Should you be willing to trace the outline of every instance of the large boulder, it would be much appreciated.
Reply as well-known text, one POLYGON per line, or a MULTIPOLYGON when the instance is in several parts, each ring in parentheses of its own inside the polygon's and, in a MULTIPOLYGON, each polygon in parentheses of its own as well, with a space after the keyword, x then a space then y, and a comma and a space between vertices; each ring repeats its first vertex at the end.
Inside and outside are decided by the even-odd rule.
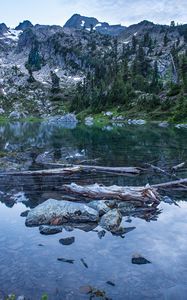
POLYGON ((52 225, 62 225, 63 223, 70 222, 84 222, 82 223, 89 222, 97 222, 99 218, 99 215, 97 211, 91 208, 84 204, 80 203, 75 203, 67 201, 58 201, 53 199, 49 199, 35 208, 30 211, 26 219, 26 226, 52 225))
POLYGON ((102 217, 100 221, 100 226, 107 230, 112 232, 116 232, 116 231, 119 227, 122 220, 122 216, 120 212, 116 209, 112 209, 114 210, 111 210, 104 215, 102 217))

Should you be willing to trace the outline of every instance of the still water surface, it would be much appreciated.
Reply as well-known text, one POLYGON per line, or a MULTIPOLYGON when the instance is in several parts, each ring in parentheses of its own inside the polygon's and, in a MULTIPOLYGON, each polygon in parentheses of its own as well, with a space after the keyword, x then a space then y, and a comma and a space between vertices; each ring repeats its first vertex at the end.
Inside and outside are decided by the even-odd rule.
MULTIPOLYGON (((108 298, 115 300, 139 300, 148 299, 187 300, 187 193, 167 191, 163 193, 175 199, 180 206, 161 203, 159 207, 160 211, 156 221, 147 222, 144 218, 130 217, 131 223, 127 222, 129 217, 123 217, 123 224, 127 227, 136 227, 136 229, 126 234, 125 238, 114 236, 108 231, 101 240, 98 236, 98 231, 102 230, 99 226, 87 232, 77 229, 70 231, 64 230, 59 234, 51 236, 42 236, 37 228, 26 228, 25 223, 25 218, 20 216, 22 212, 35 206, 49 198, 62 199, 61 185, 70 181, 56 176, 43 178, 39 177, 12 177, 0 176, 0 185, 0 295, 12 293, 18 295, 23 294, 30 299, 38 300, 44 292, 49 295, 49 299, 54 300, 73 299, 71 300, 90 299, 89 295, 85 295, 80 292, 80 286, 90 286, 105 291, 108 298), (139 253, 152 262, 146 265, 135 265, 131 263, 133 253, 139 253), (75 241, 72 245, 66 246, 59 243, 60 238, 75 237, 75 241), (69 264, 57 261, 58 256, 75 260, 74 264, 69 264), (88 269, 82 264, 81 258, 87 263, 88 269), (113 282, 115 286, 107 285, 107 281, 113 282), (24 197, 17 197, 18 193, 24 197)), ((11 124, 0 125, 0 133, 1 173, 6 163, 19 165, 21 169, 41 168, 43 161, 51 162, 56 161, 65 162, 99 158, 96 164, 112 166, 141 166, 145 163, 152 163, 158 167, 166 169, 183 161, 187 161, 187 129, 161 128, 156 125, 129 126, 102 129, 80 126, 71 129, 58 127, 45 123, 15 123, 11 124)), ((102 183, 108 185, 114 184, 123 185, 138 185, 171 180, 165 175, 147 171, 144 175, 134 177, 114 176, 107 174, 84 174, 80 177, 74 176, 69 180, 82 184, 102 183)), ((179 177, 187 177, 187 173, 185 169, 179 173, 179 177)))

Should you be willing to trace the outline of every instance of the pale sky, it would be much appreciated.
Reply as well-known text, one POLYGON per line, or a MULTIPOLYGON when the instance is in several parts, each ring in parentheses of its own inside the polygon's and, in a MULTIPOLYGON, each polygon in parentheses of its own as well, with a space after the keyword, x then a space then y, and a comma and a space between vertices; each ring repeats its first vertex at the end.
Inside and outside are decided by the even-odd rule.
POLYGON ((122 24, 127 26, 141 21, 145 19, 157 23, 170 24, 171 20, 181 23, 187 23, 187 0, 0 0, 0 23, 5 22, 7 26, 14 27, 21 21, 28 19, 34 24, 38 23, 41 24, 48 24, 63 25, 75 12, 83 15, 96 17, 100 21, 105 21, 111 24, 122 24))

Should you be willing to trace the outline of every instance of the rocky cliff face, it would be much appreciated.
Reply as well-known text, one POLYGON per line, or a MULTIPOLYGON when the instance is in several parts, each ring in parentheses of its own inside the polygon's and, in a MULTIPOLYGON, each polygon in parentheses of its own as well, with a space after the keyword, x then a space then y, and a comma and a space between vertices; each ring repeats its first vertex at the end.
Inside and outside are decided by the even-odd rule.
POLYGON ((74 14, 66 23, 64 26, 64 28, 70 28, 89 31, 93 30, 102 34, 107 34, 111 36, 116 36, 120 34, 125 28, 124 26, 120 25, 110 25, 106 22, 100 22, 95 18, 82 16, 78 14, 74 14))
POLYGON ((173 27, 158 25, 145 21, 127 28, 120 25, 111 26, 107 23, 100 23, 97 19, 84 17, 75 14, 65 25, 63 28, 59 26, 37 25, 33 26, 28 20, 21 23, 14 29, 10 29, 4 24, 0 24, 0 114, 9 114, 13 111, 20 111, 25 115, 41 115, 61 113, 64 108, 63 103, 72 96, 75 85, 84 80, 85 74, 92 71, 97 63, 108 54, 109 60, 115 46, 117 35, 119 56, 124 47, 132 45, 134 37, 141 39, 144 35, 149 34, 154 42, 153 49, 151 52, 145 47, 146 54, 153 64, 157 60, 160 75, 166 78, 169 71, 173 66, 171 51, 174 45, 178 45, 180 53, 184 52, 186 48, 187 36, 187 30, 186 25, 173 27))

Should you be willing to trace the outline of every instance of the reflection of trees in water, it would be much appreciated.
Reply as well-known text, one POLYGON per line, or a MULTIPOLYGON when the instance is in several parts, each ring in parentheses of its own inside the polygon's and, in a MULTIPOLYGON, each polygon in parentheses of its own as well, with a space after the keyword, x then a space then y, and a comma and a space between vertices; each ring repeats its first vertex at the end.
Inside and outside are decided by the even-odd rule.
MULTIPOLYGON (((47 151, 51 151, 54 160, 59 160, 63 159, 69 154, 79 152, 84 148, 87 159, 101 158, 98 163, 102 165, 119 166, 140 166, 145 162, 153 162, 159 167, 163 168, 168 164, 173 165, 179 162, 187 160, 186 142, 187 134, 186 130, 173 128, 160 128, 154 125, 140 126, 129 126, 122 128, 116 128, 111 132, 97 128, 89 128, 84 126, 80 126, 74 129, 61 128, 45 123, 21 123, 17 122, 12 124, 1 125, 0 130, 1 134, 0 139, 0 152, 5 151, 10 154, 15 153, 17 158, 34 161, 37 155, 47 151)), ((31 176, 26 178, 22 177, 3 177, 0 181, 0 190, 6 193, 15 193, 20 191, 24 192, 26 197, 29 198, 29 202, 25 203, 27 207, 33 207, 50 198, 63 198, 62 185, 66 183, 75 182, 81 184, 102 183, 106 185, 111 185, 116 184, 121 186, 126 185, 140 185, 169 179, 166 177, 159 177, 152 173, 147 173, 143 175, 132 177, 114 176, 110 174, 82 173, 65 179, 59 176, 43 176, 45 177, 31 176)), ((8 197, 1 196, 2 200, 8 205, 13 205, 12 201, 8 202, 8 197)), ((146 219, 145 214, 142 218, 146 219)), ((153 218, 157 212, 154 213, 153 218)))
POLYGON ((139 164, 149 161, 156 160, 161 167, 167 162, 184 159, 186 147, 185 142, 187 135, 186 131, 173 128, 161 128, 154 126, 130 126, 123 128, 117 128, 110 132, 96 128, 78 127, 74 129, 69 129, 61 128, 45 123, 18 123, 1 125, 0 130, 1 134, 0 141, 0 152, 6 148, 8 152, 14 151, 23 152, 27 150, 39 152, 53 150, 55 159, 60 159, 63 154, 65 155, 65 149, 67 149, 66 156, 69 151, 76 149, 79 150, 85 149, 86 153, 89 158, 101 157, 104 164, 109 165, 125 165, 139 164))

